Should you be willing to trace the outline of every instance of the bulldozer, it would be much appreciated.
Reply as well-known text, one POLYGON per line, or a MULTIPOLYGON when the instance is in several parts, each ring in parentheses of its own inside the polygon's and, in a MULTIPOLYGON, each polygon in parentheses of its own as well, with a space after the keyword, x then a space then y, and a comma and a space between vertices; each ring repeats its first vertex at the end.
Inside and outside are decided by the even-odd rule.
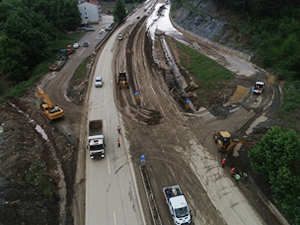
POLYGON ((121 89, 123 87, 127 87, 129 89, 127 78, 126 73, 125 71, 119 71, 118 81, 119 89, 121 89))
POLYGON ((218 151, 222 152, 226 152, 230 150, 236 145, 240 143, 245 144, 250 144, 254 145, 256 143, 254 142, 253 142, 241 139, 236 139, 231 140, 231 136, 229 132, 227 131, 222 131, 218 132, 215 132, 213 135, 213 139, 214 139, 217 146, 218 151))
POLYGON ((51 102, 48 96, 41 88, 37 86, 36 89, 40 97, 42 104, 41 102, 41 107, 43 112, 42 115, 44 116, 52 122, 54 120, 59 118, 63 118, 64 116, 64 112, 59 106, 55 106, 53 107, 51 102))

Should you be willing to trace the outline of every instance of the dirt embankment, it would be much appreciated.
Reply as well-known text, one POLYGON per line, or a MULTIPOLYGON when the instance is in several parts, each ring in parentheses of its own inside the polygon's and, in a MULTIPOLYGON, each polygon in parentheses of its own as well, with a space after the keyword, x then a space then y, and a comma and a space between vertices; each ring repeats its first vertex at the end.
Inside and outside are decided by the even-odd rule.
POLYGON ((72 185, 74 177, 75 165, 73 162, 76 155, 76 149, 67 137, 53 126, 34 109, 19 100, 13 100, 1 106, 1 112, 0 123, 3 129, 1 151, 0 195, 0 221, 4 224, 58 224, 63 221, 66 224, 72 224, 72 218, 70 210, 68 208, 71 202, 72 185), (60 209, 64 212, 60 216, 60 209), (68 189, 68 194, 66 195, 66 189, 68 189))

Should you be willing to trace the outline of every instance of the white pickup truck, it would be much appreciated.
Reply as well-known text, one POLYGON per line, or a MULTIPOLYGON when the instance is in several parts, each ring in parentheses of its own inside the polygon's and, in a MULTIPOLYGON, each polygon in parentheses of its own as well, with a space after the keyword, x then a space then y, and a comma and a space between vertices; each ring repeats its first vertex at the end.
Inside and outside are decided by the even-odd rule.
POLYGON ((187 225, 191 224, 192 220, 189 208, 188 207, 187 202, 178 184, 173 186, 165 187, 164 186, 163 191, 166 202, 168 205, 175 225, 187 225))

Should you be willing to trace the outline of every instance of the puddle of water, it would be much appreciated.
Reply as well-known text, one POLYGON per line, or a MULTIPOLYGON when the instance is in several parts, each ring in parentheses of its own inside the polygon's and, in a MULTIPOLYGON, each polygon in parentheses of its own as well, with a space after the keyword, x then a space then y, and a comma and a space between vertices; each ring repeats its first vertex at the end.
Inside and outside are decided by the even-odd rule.
MULTIPOLYGON (((44 139, 47 141, 49 141, 48 137, 44 130, 41 126, 37 124, 35 128, 41 135, 43 138, 44 139)), ((24 115, 25 115, 26 119, 28 119, 29 124, 30 123, 34 122, 34 120, 30 118, 28 114, 25 113, 21 110, 14 104, 12 104, 10 105, 17 109, 18 112, 24 115)), ((1 126, 0 128, 0 148, 1 146, 1 126)), ((3 131, 3 128, 2 129, 3 131)))
POLYGON ((178 31, 178 30, 174 28, 169 18, 170 9, 170 5, 166 5, 164 3, 160 3, 156 5, 154 10, 152 14, 149 17, 147 21, 147 25, 146 26, 149 33, 153 41, 155 37, 155 33, 156 29, 158 29, 163 32, 167 35, 184 35, 178 31), (165 9, 164 8, 163 16, 159 16, 157 15, 160 8, 160 7, 164 5, 165 5, 165 9))
POLYGON ((48 137, 44 130, 41 126, 37 124, 35 128, 42 136, 44 140, 45 139, 47 141, 49 141, 48 137))
POLYGON ((163 40, 162 38, 162 45, 165 55, 167 59, 167 62, 169 67, 172 71, 176 80, 177 83, 180 88, 181 91, 184 96, 186 95, 185 91, 184 90, 187 86, 187 84, 184 78, 183 78, 181 73, 174 59, 167 43, 164 38, 163 40))

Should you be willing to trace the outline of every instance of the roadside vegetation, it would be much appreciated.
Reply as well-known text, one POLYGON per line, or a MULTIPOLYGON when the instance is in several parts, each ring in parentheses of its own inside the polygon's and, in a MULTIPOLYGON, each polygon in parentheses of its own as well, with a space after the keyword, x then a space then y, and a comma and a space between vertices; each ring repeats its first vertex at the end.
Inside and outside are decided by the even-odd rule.
POLYGON ((67 44, 73 44, 83 34, 80 32, 67 33, 67 31, 75 30, 81 22, 80 14, 76 4, 70 0, 39 1, 35 2, 16 0, 5 0, 0 3, 0 68, 1 84, 5 89, 1 95, 3 95, 10 91, 12 91, 0 100, 0 102, 4 102, 9 97, 19 97, 26 89, 26 87, 32 84, 43 74, 47 72, 48 63, 53 63, 60 52, 60 49, 66 49, 67 44), (9 83, 12 87, 7 87, 9 83))
POLYGON ((235 78, 234 74, 220 65, 218 63, 195 50, 171 38, 167 38, 169 42, 170 40, 172 47, 176 47, 176 51, 179 56, 181 66, 182 66, 191 74, 195 77, 197 85, 200 87, 197 92, 197 95, 204 106, 209 107, 210 101, 212 97, 224 92, 224 88, 226 83, 231 80, 235 78))
POLYGON ((91 56, 87 58, 79 65, 79 66, 75 72, 74 76, 73 76, 71 81, 70 84, 71 85, 77 85, 81 83, 86 78, 87 74, 87 65, 91 63, 92 60, 94 60, 94 58, 95 57, 91 56))
POLYGON ((294 130, 284 130, 277 126, 267 132, 263 137, 254 147, 249 154, 252 168, 257 174, 261 174, 270 183, 275 203, 279 205, 289 219, 293 220, 295 224, 300 224, 300 205, 299 201, 300 185, 300 165, 299 167, 300 153, 299 149, 300 143, 300 139, 294 130))
POLYGON ((46 198, 48 199, 52 197, 54 196, 52 195, 57 195, 56 190, 53 190, 53 187, 51 187, 49 180, 50 179, 48 175, 47 174, 47 169, 46 164, 44 161, 36 160, 31 164, 28 172, 25 179, 27 183, 29 183, 34 186, 38 187, 43 193, 46 198))

